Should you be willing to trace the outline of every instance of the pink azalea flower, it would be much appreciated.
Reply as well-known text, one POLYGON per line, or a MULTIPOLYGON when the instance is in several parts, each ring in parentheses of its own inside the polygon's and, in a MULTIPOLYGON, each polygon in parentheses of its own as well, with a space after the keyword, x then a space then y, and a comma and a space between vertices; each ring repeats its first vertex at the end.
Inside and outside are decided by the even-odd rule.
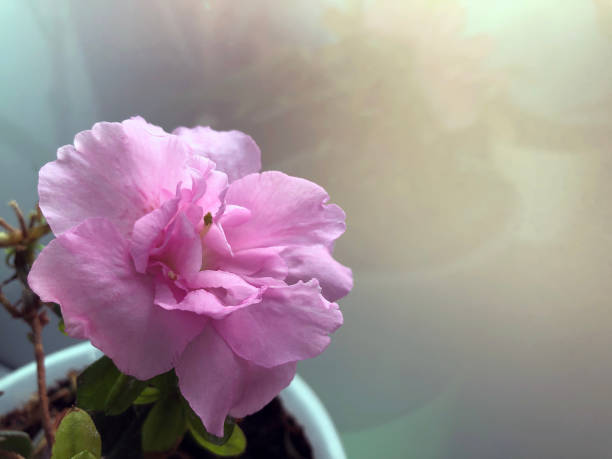
POLYGON ((260 172, 260 150, 250 137, 238 131, 217 132, 209 128, 178 128, 172 135, 138 117, 119 123, 100 123, 76 136, 73 144, 58 149, 58 159, 41 168, 39 184, 40 206, 56 237, 39 255, 29 275, 30 287, 45 301, 60 304, 69 336, 88 339, 111 358, 122 372, 144 380, 174 368, 183 394, 210 432, 222 436, 225 416, 243 417, 262 408, 290 382, 296 371, 296 362, 319 355, 331 341, 329 335, 343 323, 336 301, 352 288, 352 272, 332 258, 333 243, 345 230, 345 214, 339 206, 327 204, 328 194, 315 183, 278 172, 260 172))

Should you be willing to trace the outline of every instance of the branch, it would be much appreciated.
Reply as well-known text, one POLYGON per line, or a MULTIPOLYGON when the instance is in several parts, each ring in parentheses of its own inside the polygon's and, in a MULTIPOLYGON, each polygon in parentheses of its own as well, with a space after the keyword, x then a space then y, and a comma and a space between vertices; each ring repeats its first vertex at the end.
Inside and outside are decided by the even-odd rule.
MULTIPOLYGON (((50 228, 48 224, 38 225, 33 227, 28 230, 28 238, 24 238, 22 232, 18 229, 12 228, 15 230, 8 233, 4 232, 0 232, 0 248, 5 247, 12 247, 29 243, 32 241, 37 240, 50 232, 50 228)), ((0 226, 2 226, 2 219, 0 219, 0 226)))
POLYGON ((9 206, 12 208, 15 213, 18 220, 22 235, 26 239, 28 235, 28 230, 24 216, 16 201, 13 200, 9 202, 9 206))
POLYGON ((18 231, 13 226, 7 223, 4 219, 0 217, 0 226, 1 226, 6 229, 9 233, 14 233, 12 232, 18 231))
POLYGON ((0 304, 2 304, 8 312, 13 318, 20 318, 22 317, 22 313, 8 300, 4 294, 0 291, 0 304))
POLYGON ((47 395, 45 370, 44 361, 44 352, 42 342, 42 328, 41 319, 38 313, 34 314, 30 323, 33 334, 34 349, 37 367, 37 372, 38 392, 40 403, 40 412, 42 424, 49 450, 54 443, 54 434, 49 411, 49 404, 47 395))
POLYGON ((0 285, 0 291, 2 287, 17 279, 17 274, 13 274, 10 278, 4 280, 0 285))

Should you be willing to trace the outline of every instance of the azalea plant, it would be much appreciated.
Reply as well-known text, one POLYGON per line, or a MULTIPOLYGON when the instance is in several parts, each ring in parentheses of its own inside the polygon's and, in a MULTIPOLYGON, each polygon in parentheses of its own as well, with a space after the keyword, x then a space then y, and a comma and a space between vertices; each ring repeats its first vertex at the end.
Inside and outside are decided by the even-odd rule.
POLYGON ((74 144, 59 148, 56 160, 44 165, 39 174, 39 207, 27 220, 14 203, 19 228, 0 220, 6 232, 0 233, 0 245, 6 247, 15 275, 4 283, 19 279, 24 287, 23 299, 16 305, 0 294, 0 301, 13 316, 26 320, 32 327, 38 366, 39 391, 46 442, 55 457, 101 457, 105 439, 102 424, 132 409, 136 418, 141 453, 171 454, 187 432, 202 447, 220 455, 238 455, 244 450, 246 441, 239 420, 263 408, 294 378, 297 362, 317 356, 329 345, 331 335, 344 321, 336 302, 352 289, 352 272, 332 257, 334 242, 345 230, 345 214, 339 206, 329 203, 326 190, 307 180, 272 171, 261 173, 261 151, 249 135, 236 131, 219 132, 207 127, 179 128, 170 133, 137 117, 118 123, 98 123, 90 130, 75 135, 74 144), (61 329, 71 337, 90 340, 105 355, 82 372, 77 379, 77 405, 53 425, 48 412, 40 330, 47 321, 46 308, 62 315, 61 329), (39 252, 39 239, 50 230, 56 238, 39 252))

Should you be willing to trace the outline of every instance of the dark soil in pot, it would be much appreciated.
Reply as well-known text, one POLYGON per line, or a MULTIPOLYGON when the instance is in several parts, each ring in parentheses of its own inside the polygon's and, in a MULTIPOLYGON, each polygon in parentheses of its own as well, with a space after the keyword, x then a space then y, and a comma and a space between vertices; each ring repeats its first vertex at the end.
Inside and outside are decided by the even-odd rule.
MULTIPOLYGON (((312 459, 312 449, 302 429, 295 420, 284 408, 279 398, 276 398, 260 411, 241 420, 239 424, 247 437, 247 451, 239 458, 246 459, 257 458, 276 459, 312 459)), ((92 415, 103 438, 103 455, 105 459, 133 459, 141 456, 139 449, 139 421, 145 418, 149 406, 131 407, 127 412, 118 416, 108 417, 92 415), (118 441, 125 445, 124 449, 116 450, 111 456, 107 452, 112 444, 116 447, 118 441)), ((34 396, 23 407, 14 410, 0 417, 0 430, 19 430, 27 432, 34 439, 42 429, 38 412, 38 399, 34 396)), ((48 390, 52 420, 75 403, 76 373, 72 372, 67 377, 48 390)), ((187 434, 175 453, 170 454, 146 456, 152 459, 162 458, 177 459, 214 458, 218 457, 201 449, 187 434)))

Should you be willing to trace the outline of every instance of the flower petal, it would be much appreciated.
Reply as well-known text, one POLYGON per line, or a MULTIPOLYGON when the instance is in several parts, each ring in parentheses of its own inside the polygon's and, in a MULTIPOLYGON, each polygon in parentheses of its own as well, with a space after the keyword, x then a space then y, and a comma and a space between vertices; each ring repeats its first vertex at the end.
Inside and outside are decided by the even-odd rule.
POLYGON ((249 219, 252 213, 247 209, 243 207, 231 205, 226 205, 224 211, 219 220, 219 224, 225 227, 234 226, 240 225, 249 219))
MULTIPOLYGON (((202 264, 202 244, 200 236, 189 217, 181 210, 166 231, 166 238, 161 246, 151 250, 150 255, 157 260, 161 261, 175 272, 184 275, 189 275, 199 271, 202 264)), ((198 220, 202 219, 202 209, 193 205, 199 212, 198 220)), ((192 215, 196 213, 192 211, 192 215)))
POLYGON ((187 145, 179 137, 166 133, 160 128, 149 124, 139 117, 119 123, 96 123, 91 130, 84 131, 76 135, 73 145, 64 146, 58 150, 58 159, 45 165, 40 171, 38 188, 41 208, 54 233, 58 235, 90 217, 103 217, 113 222, 123 235, 128 234, 136 220, 159 206, 166 197, 174 195, 176 184, 186 178, 184 164, 192 154, 187 145))
POLYGON ((237 357, 236 359, 242 368, 242 387, 238 397, 235 398, 234 404, 229 413, 232 417, 241 418, 260 410, 266 405, 286 387, 287 387, 295 376, 297 364, 296 362, 292 362, 271 368, 266 368, 255 365, 237 357))
POLYGON ((221 320, 213 322, 213 326, 237 355, 257 365, 268 368, 317 356, 326 348, 330 341, 329 335, 342 325, 343 318, 337 304, 328 302, 320 293, 320 288, 316 280, 306 283, 299 282, 290 286, 281 287, 271 286, 265 291, 260 304, 239 310, 221 320))
POLYGON ((223 229, 220 225, 213 223, 204 237, 203 240, 204 249, 205 267, 215 269, 219 267, 217 261, 219 259, 230 257, 232 257, 232 251, 224 233, 223 229))
POLYGON ((188 281, 189 288, 196 289, 204 288, 215 292, 221 300, 223 304, 230 306, 238 305, 254 297, 258 296, 260 289, 251 285, 245 281, 239 276, 233 273, 217 270, 203 270, 190 277, 188 281))
POLYGON ((270 277, 281 280, 286 278, 288 271, 287 264, 281 255, 283 248, 275 247, 265 247, 252 249, 242 250, 236 253, 228 254, 219 253, 215 252, 210 254, 207 265, 210 269, 220 269, 238 274, 242 276, 259 277, 270 277))
POLYGON ((159 208, 142 217, 135 222, 130 241, 130 251, 137 271, 143 273, 146 271, 151 249, 156 245, 162 242, 163 236, 163 231, 177 213, 179 205, 179 198, 175 198, 167 201, 159 208))
POLYGON ((113 360, 120 370, 139 379, 147 379, 171 369, 174 362, 188 343, 203 329, 207 320, 192 313, 180 311, 167 311, 153 304, 154 286, 151 278, 135 271, 129 252, 127 242, 111 222, 104 219, 89 219, 73 229, 62 234, 48 245, 37 258, 28 277, 29 285, 45 302, 55 302, 60 304, 66 325, 66 332, 76 338, 87 338, 113 360))
POLYGON ((222 200, 228 185, 228 176, 223 172, 219 170, 215 170, 215 164, 210 160, 202 156, 194 155, 188 162, 190 168, 193 172, 192 176, 193 202, 202 208, 205 213, 209 212, 213 215, 216 215, 222 204, 222 200))
POLYGON ((321 245, 315 245, 311 246, 291 246, 283 250, 281 254, 288 267, 288 275, 285 280, 288 284, 292 284, 298 281, 308 281, 312 279, 317 279, 322 287, 323 296, 330 301, 335 301, 347 295, 353 286, 353 282, 352 271, 347 267, 341 264, 334 259, 328 249, 321 245))
POLYGON ((221 319, 239 309, 260 302, 263 289, 252 286, 235 274, 219 271, 204 270, 188 277, 184 283, 186 294, 179 299, 168 282, 157 282, 156 286, 155 303, 165 309, 171 310, 175 309, 189 311, 217 320, 221 319))
POLYGON ((268 403, 285 387, 289 384, 295 373, 295 362, 270 369, 261 368, 236 356, 212 327, 207 327, 185 350, 175 366, 181 392, 192 408, 198 415, 209 432, 218 436, 223 436, 223 424, 228 414, 242 417, 261 409, 268 403))
POLYGON ((208 127, 199 126, 194 128, 179 127, 172 132, 184 139, 195 152, 209 158, 216 163, 217 169, 226 173, 231 182, 253 172, 258 172, 261 168, 261 150, 250 136, 238 131, 216 131, 208 127))
POLYGON ((230 184, 226 196, 226 204, 244 207, 251 212, 251 218, 239 226, 224 227, 227 239, 234 252, 242 249, 275 246, 321 244, 331 249, 333 243, 345 230, 345 215, 341 208, 332 204, 325 204, 330 198, 323 188, 307 180, 291 176, 275 171, 258 174, 251 174, 230 184))

